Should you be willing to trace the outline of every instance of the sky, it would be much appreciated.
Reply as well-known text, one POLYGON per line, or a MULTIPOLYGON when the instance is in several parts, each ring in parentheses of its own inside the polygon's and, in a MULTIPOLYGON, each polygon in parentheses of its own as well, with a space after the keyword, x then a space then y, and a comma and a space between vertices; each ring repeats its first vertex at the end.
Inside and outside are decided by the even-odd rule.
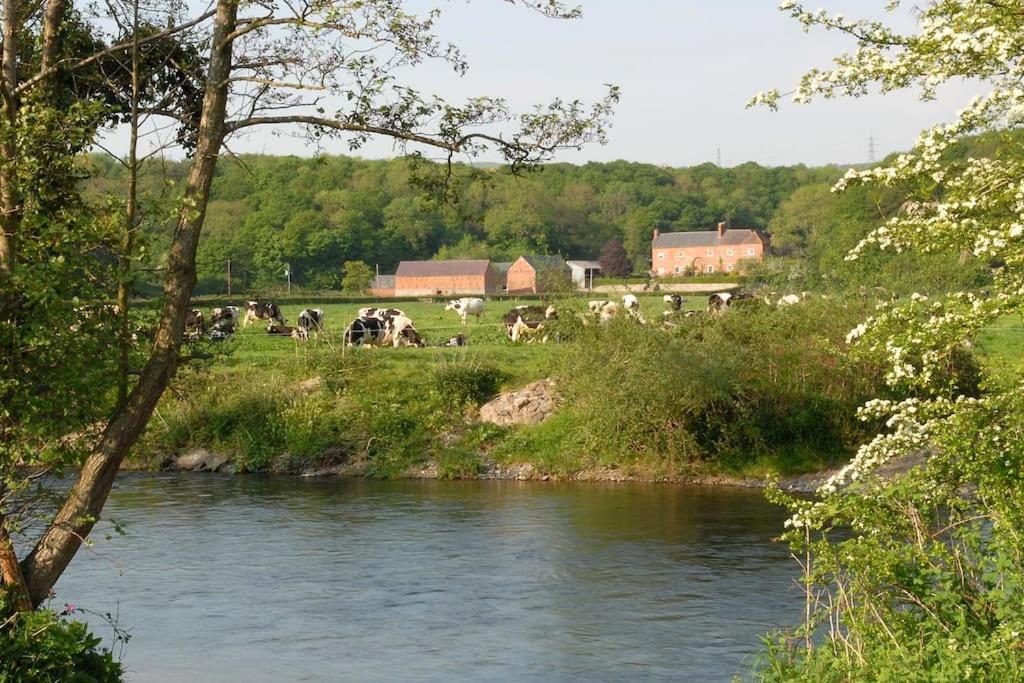
MULTIPOLYGON (((603 96, 607 82, 621 87, 622 98, 615 114, 608 144, 560 154, 556 160, 577 163, 622 159, 678 167, 720 161, 724 167, 751 161, 766 165, 853 163, 869 161, 869 139, 873 139, 875 158, 909 147, 923 127, 949 119, 979 90, 978 84, 960 83, 946 87, 935 102, 920 102, 912 92, 795 105, 785 102, 778 111, 745 108, 746 101, 757 92, 775 87, 788 92, 807 68, 828 65, 831 57, 853 47, 848 37, 815 29, 806 34, 802 26, 767 0, 581 0, 583 19, 569 21, 553 20, 500 0, 442 0, 437 35, 461 47, 471 66, 461 79, 441 64, 427 64, 405 73, 404 83, 456 101, 479 94, 504 96, 514 109, 522 110, 557 97, 593 101, 603 96)), ((299 138, 263 129, 230 142, 232 152, 309 155, 318 153, 299 138)), ((850 0, 819 3, 813 4, 854 17, 884 16, 885 0, 850 0)), ((397 154, 389 140, 371 142, 355 154, 367 158, 388 158, 397 154)), ((912 29, 914 19, 907 8, 889 18, 900 28, 912 29)), ((339 141, 327 143, 322 152, 349 154, 346 143, 339 141)), ((120 153, 125 147, 123 132, 109 138, 107 145, 120 153)), ((436 7, 437 0, 409 0, 410 8, 436 7)))

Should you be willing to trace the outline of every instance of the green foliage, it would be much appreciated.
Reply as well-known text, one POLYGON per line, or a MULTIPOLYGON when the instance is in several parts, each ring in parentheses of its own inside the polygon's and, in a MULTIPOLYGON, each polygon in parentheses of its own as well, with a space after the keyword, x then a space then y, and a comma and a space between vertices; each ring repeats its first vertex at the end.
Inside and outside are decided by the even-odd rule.
POLYGON ((507 374, 492 366, 468 362, 450 363, 445 362, 436 368, 433 375, 434 388, 444 403, 456 409, 469 405, 476 405, 494 396, 507 378, 507 374))
POLYGON ((342 266, 343 276, 341 286, 342 291, 351 294, 360 294, 366 291, 374 277, 374 271, 369 265, 361 261, 346 261, 342 266))
MULTIPOLYGON (((15 616, 0 629, 0 683, 46 683, 57 681, 76 683, 116 683, 122 680, 123 668, 110 651, 100 647, 101 639, 89 633, 87 625, 83 622, 67 619, 47 609, 15 616)), ((0 608, 4 602, 0 596, 0 608)))

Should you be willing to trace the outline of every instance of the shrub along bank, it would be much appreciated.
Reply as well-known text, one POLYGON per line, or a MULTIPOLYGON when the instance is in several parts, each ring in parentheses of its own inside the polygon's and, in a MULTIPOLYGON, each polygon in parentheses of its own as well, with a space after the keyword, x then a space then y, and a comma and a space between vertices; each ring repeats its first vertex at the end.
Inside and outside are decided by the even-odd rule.
MULTIPOLYGON (((488 464, 530 463, 538 474, 570 476, 600 467, 636 476, 675 477, 721 473, 744 475, 788 474, 823 468, 844 457, 879 427, 856 419, 856 408, 868 398, 886 395, 880 366, 846 353, 844 336, 866 314, 863 306, 810 301, 780 310, 757 304, 734 308, 724 315, 681 318, 672 331, 622 318, 604 327, 562 321, 558 343, 530 347, 532 376, 525 376, 504 341, 456 351, 432 349, 371 350, 305 345, 303 351, 263 366, 241 367, 220 363, 183 370, 173 391, 164 400, 135 458, 151 467, 165 464, 171 454, 195 444, 230 454, 236 472, 301 471, 353 464, 371 477, 395 477, 432 463, 441 477, 474 477, 488 464), (475 421, 477 407, 501 389, 554 375, 564 404, 553 418, 535 426, 506 429, 475 421)), ((973 383, 975 367, 967 360, 954 370, 973 383)))

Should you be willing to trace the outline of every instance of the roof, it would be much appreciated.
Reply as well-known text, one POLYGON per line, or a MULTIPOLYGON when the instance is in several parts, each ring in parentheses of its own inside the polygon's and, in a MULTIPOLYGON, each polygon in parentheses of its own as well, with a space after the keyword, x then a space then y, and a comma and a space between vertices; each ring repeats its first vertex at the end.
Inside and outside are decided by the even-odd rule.
POLYGON ((536 271, 555 268, 561 268, 565 266, 565 262, 560 255, 524 255, 520 257, 524 260, 536 271))
POLYGON ((747 243, 760 242, 761 240, 756 230, 748 229, 727 229, 720 238, 716 230, 661 233, 654 240, 652 246, 656 248, 697 247, 743 244, 747 243))
POLYGON ((511 266, 513 262, 493 262, 491 265, 497 274, 502 275, 506 273, 511 266))
POLYGON ((416 277, 486 275, 490 264, 489 260, 484 259, 480 260, 443 260, 421 261, 401 261, 396 271, 396 277, 416 277))
POLYGON ((587 270, 601 270, 601 265, 598 261, 582 260, 569 260, 565 262, 571 267, 575 267, 587 270))

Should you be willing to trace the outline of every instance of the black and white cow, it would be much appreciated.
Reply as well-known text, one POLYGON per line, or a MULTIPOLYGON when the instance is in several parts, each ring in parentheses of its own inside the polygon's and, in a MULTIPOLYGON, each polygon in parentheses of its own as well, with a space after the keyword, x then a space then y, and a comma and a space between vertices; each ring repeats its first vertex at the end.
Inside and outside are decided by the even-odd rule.
POLYGON ((310 332, 314 332, 318 335, 323 331, 324 321, 324 309, 316 308, 318 309, 305 309, 299 313, 296 326, 305 331, 307 337, 310 332))
POLYGON ((368 317, 373 317, 383 319, 387 317, 402 316, 406 315, 402 310, 395 308, 364 307, 358 310, 357 316, 361 318, 368 317))
POLYGON ((195 309, 190 309, 186 315, 185 322, 185 335, 187 339, 194 340, 203 335, 206 329, 205 321, 202 311, 195 309))
POLYGON ((276 322, 283 327, 286 323, 286 320, 277 304, 272 302, 250 301, 246 301, 246 310, 243 322, 243 326, 247 326, 257 320, 264 320, 276 322))
POLYGON ((664 294, 663 299, 664 303, 670 307, 671 311, 678 312, 681 310, 684 300, 680 294, 664 294))
POLYGON ((514 342, 518 341, 523 337, 533 332, 543 329, 544 321, 557 320, 557 311, 554 305, 543 306, 533 305, 521 305, 512 309, 502 317, 507 337, 514 342))
POLYGON ((275 322, 269 322, 267 329, 267 334, 274 336, 286 336, 298 339, 304 340, 308 339, 308 332, 302 328, 294 326, 289 326, 275 322))
POLYGON ((344 333, 344 340, 347 346, 379 345, 384 341, 385 331, 385 320, 374 316, 359 316, 348 325, 344 333))
POLYGON ((472 315, 476 317, 478 323, 485 310, 485 303, 482 298, 470 297, 464 297, 459 299, 450 301, 445 305, 445 310, 454 310, 461 316, 462 324, 466 324, 468 316, 472 315))
POLYGON ((220 322, 229 321, 232 327, 237 326, 241 318, 240 308, 236 306, 226 306, 224 307, 216 307, 211 310, 211 325, 216 326, 220 322))
POLYGON ((412 320, 406 316, 402 315, 400 316, 389 316, 384 319, 385 329, 384 344, 389 344, 396 348, 403 346, 409 346, 422 347, 426 346, 426 341, 416 330, 412 320))

